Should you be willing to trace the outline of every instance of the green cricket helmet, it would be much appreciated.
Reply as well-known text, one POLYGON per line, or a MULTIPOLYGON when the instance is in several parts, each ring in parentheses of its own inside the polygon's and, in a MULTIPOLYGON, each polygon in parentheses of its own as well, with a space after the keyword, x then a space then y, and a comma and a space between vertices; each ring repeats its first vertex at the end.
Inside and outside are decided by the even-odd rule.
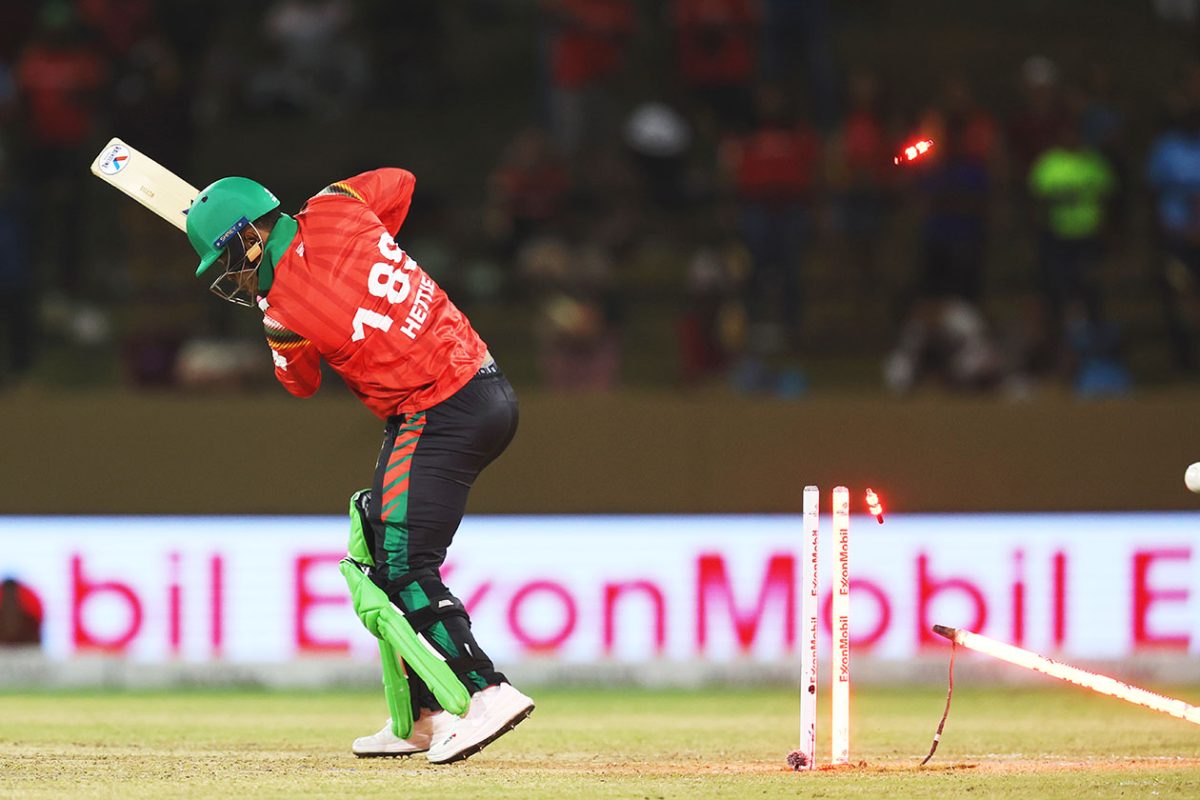
MULTIPOLYGON (((258 218, 281 205, 276 196, 258 182, 242 177, 227 177, 218 180, 201 190, 190 206, 187 216, 187 235, 193 247, 200 256, 200 262, 195 275, 200 276, 223 256, 231 256, 227 249, 231 242, 236 242, 240 251, 240 232, 258 218)), ((237 266, 230 263, 227 270, 237 266)))

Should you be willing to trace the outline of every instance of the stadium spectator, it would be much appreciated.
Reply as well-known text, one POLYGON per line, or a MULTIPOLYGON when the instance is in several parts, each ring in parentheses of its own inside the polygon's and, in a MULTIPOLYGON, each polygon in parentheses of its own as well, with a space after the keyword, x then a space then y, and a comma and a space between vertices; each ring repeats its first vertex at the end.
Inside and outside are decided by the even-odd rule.
MULTIPOLYGON (((170 382, 172 328, 181 327, 169 271, 156 266, 177 234, 134 205, 111 198, 81 170, 106 136, 115 133, 191 180, 203 178, 218 161, 244 172, 246 160, 262 161, 266 174, 315 177, 385 155, 373 149, 397 147, 439 167, 447 210, 477 220, 479 158, 491 158, 477 143, 524 112, 523 84, 541 31, 547 92, 552 92, 554 127, 515 142, 496 169, 485 202, 486 233, 438 232, 464 264, 485 263, 470 279, 491 297, 514 275, 517 253, 544 234, 562 235, 579 195, 593 193, 586 172, 611 183, 610 162, 633 176, 591 231, 566 233, 573 252, 586 236, 599 236, 622 296, 687 286, 687 302, 707 303, 709 255, 696 258, 695 219, 706 219, 717 170, 718 133, 692 113, 685 92, 718 109, 731 139, 749 143, 755 81, 772 78, 805 88, 805 121, 830 134, 825 185, 814 180, 799 208, 756 208, 740 193, 741 233, 761 264, 745 287, 759 361, 799 360, 783 318, 803 321, 803 271, 762 264, 766 250, 815 255, 813 290, 853 285, 854 296, 894 288, 880 255, 912 247, 924 269, 936 248, 919 228, 887 224, 905 209, 892 201, 905 171, 891 167, 892 133, 922 133, 941 145, 947 118, 958 118, 964 150, 988 164, 988 225, 1004 230, 986 239, 982 257, 990 264, 1028 264, 1038 243, 1027 177, 1072 110, 1065 98, 1082 89, 1084 141, 1107 160, 1116 180, 1105 204, 1106 228, 1128 221, 1110 263, 1136 265, 1148 257, 1140 213, 1146 201, 1126 191, 1152 127, 1123 96, 1162 79, 1159 61, 1119 72, 1051 36, 1045 54, 1064 52, 1088 71, 1077 74, 1041 55, 1017 62, 1008 76, 979 63, 960 77, 945 46, 960 23, 948 13, 911 32, 913 48, 928 48, 929 65, 893 81, 910 64, 896 51, 871 51, 878 78, 841 59, 849 91, 828 106, 828 118, 813 88, 821 70, 814 40, 824 37, 844 53, 867 53, 866 17, 836 13, 827 0, 674 0, 658 4, 621 0, 542 0, 529 6, 486 0, 461 5, 394 3, 383 0, 278 0, 249 6, 129 0, 9 0, 0 32, 0 139, 30 196, 27 241, 39 305, 32 308, 52 349, 38 370, 69 369, 53 350, 57 331, 97 342, 94 379, 119 374, 117 358, 145 385, 170 382), (346 64, 330 54, 343 47, 371 66, 372 133, 339 143, 335 165, 328 166, 334 128, 295 125, 294 113, 342 100, 346 64), (299 158, 236 145, 291 130, 299 158), (928 93, 937 74, 948 75, 934 112, 920 117, 899 102, 928 93), (54 220, 76 215, 84 219, 78 238, 46 235, 54 220), (814 218, 837 234, 831 247, 809 248, 814 218), (104 319, 118 320, 120 337, 108 348, 104 319), (880 78, 895 105, 880 109, 880 78), (556 139, 576 148, 573 158, 552 148, 556 139), (767 223, 790 212, 801 224, 767 223), (203 139, 193 136, 192 122, 207 123, 203 139), (46 80, 50 68, 63 70, 64 82, 46 80), (104 197, 103 210, 77 207, 104 197), (465 118, 488 121, 474 131, 465 118), (246 48, 248 30, 260 46, 246 48)), ((1180 192, 1160 170, 1149 176, 1164 248, 1161 275, 1175 364, 1197 365, 1190 244, 1170 218, 1180 192)), ((862 321, 838 346, 876 358, 884 301, 877 296, 866 303, 832 303, 807 334, 862 321)), ((1132 302, 1114 308, 1136 333, 1158 323, 1160 308, 1132 302)), ((988 304, 999 322, 1019 316, 1009 305, 1023 289, 1014 276, 988 304)), ((681 293, 630 306, 638 314, 677 313, 681 293)), ((1176 91, 1180 106, 1197 101, 1200 78, 1190 74, 1176 91)), ((1178 127, 1155 142, 1150 163, 1158 164, 1180 137, 1178 127)), ((1175 48, 1187 31, 1163 24, 1154 34, 1175 48)), ((241 335, 230 322, 213 330, 222 340, 241 335)), ((669 368, 675 350, 654 353, 669 368)), ((963 30, 963 47, 984 35, 963 30)), ((1106 7, 1106 19, 1126 18, 1106 7)))
POLYGON ((937 147, 929 161, 916 167, 916 188, 923 201, 924 221, 922 231, 924 272, 921 286, 926 296, 954 296, 978 305, 982 299, 984 258, 988 227, 988 203, 995 187, 996 177, 991 168, 996 152, 996 128, 991 116, 973 102, 967 83, 958 77, 947 82, 940 105, 923 115, 921 134, 937 142, 937 147))
POLYGON ((518 133, 505 149, 500 162, 493 169, 489 178, 488 195, 484 224, 488 235, 496 245, 501 259, 512 259, 528 240, 541 234, 553 232, 562 225, 571 184, 570 174, 548 134, 538 127, 527 127, 518 133))
POLYGON ((547 237, 531 244, 522 254, 522 268, 538 299, 538 312, 535 327, 541 383, 548 388, 557 391, 579 390, 600 391, 615 388, 619 380, 621 359, 619 330, 613 304, 613 265, 607 250, 593 243, 572 244, 565 239, 547 237))
POLYGON ((138 143, 140 149, 153 154, 161 163, 184 165, 188 160, 192 143, 191 118, 191 89, 179 50, 161 27, 153 25, 126 49, 115 62, 111 111, 126 141, 138 143))
POLYGON ((1032 165, 1028 178, 1028 192, 1037 201, 1039 237, 1039 275, 1046 315, 1045 335, 1047 351, 1068 356, 1055 360, 1075 375, 1077 388, 1086 392, 1125 389, 1129 379, 1114 357, 1115 334, 1107 325, 1103 311, 1100 268, 1109 201, 1117 183, 1114 173, 1102 156, 1084 143, 1077 118, 1060 129, 1057 144, 1044 152, 1032 165), (1064 351, 1061 346, 1065 334, 1069 349, 1064 351))
POLYGON ((749 326, 746 352, 733 377, 743 390, 770 390, 790 395, 802 392, 807 384, 799 368, 803 306, 802 264, 811 227, 811 209, 817 187, 821 153, 820 142, 812 128, 798 121, 787 96, 778 85, 764 85, 756 92, 756 125, 745 135, 731 138, 722 149, 723 170, 730 184, 737 209, 739 233, 751 255, 751 271, 746 282, 745 300, 749 326), (780 354, 787 363, 778 375, 767 369, 767 361, 780 354))
POLYGON ((13 64, 36 27, 39 8, 42 4, 41 0, 6 0, 4 7, 4 24, 0 26, 0 64, 13 64))
POLYGON ((250 101, 255 107, 287 112, 297 112, 320 118, 334 119, 342 117, 361 102, 368 89, 370 74, 364 46, 354 32, 354 6, 344 0, 276 0, 266 11, 261 25, 265 42, 273 52, 249 82, 250 101))
POLYGON ((611 139, 617 122, 607 91, 612 80, 623 67, 627 50, 637 22, 634 7, 630 0, 541 0, 549 25, 548 101, 550 112, 550 129, 561 151, 574 158, 587 145, 611 139))
POLYGON ((482 27, 494 28, 498 10, 485 8, 480 3, 456 4, 417 2, 395 2, 391 0, 355 0, 360 18, 371 22, 363 34, 370 40, 372 85, 372 95, 380 101, 398 104, 420 102, 426 107, 454 101, 456 76, 450 61, 453 51, 446 11, 452 8, 460 12, 465 4, 467 13, 473 15, 473 23, 482 27))
POLYGON ((621 147, 615 142, 591 152, 588 159, 574 169, 568 204, 567 225, 578 239, 593 241, 608 251, 611 258, 618 264, 630 263, 639 245, 647 236, 664 232, 663 217, 654 214, 647 202, 645 176, 639 173, 627 147, 621 147))
MULTIPOLYGON (((189 174, 193 140, 191 82, 178 46, 162 25, 157 4, 131 0, 88 0, 88 18, 97 22, 113 59, 112 95, 106 109, 113 128, 125 141, 181 174, 189 174), (127 11, 130 19, 127 27, 111 22, 127 11)), ((120 354, 125 378, 138 387, 165 386, 175 383, 176 357, 185 339, 193 333, 196 303, 187 276, 162 268, 164 255, 178 250, 181 244, 177 231, 135 203, 122 203, 105 210, 104 225, 117 234, 105 238, 108 249, 100 255, 115 265, 107 272, 110 287, 119 287, 123 294, 119 328, 120 354)))
POLYGON ((1126 222, 1129 205, 1130 161, 1128 144, 1126 140, 1126 113, 1117 95, 1109 66, 1102 62, 1094 62, 1088 65, 1082 90, 1080 123, 1085 144, 1100 154, 1113 170, 1115 182, 1109 201, 1109 227, 1114 230, 1122 228, 1126 222))
POLYGON ((1200 0, 1153 0, 1153 6, 1158 16, 1164 21, 1183 25, 1189 27, 1194 26, 1200 16, 1200 0))
POLYGON ((30 185, 37 187, 36 219, 44 222, 33 239, 52 254, 39 257, 40 264, 56 263, 58 287, 67 294, 76 296, 86 289, 82 269, 88 262, 79 246, 79 237, 57 235, 49 226, 61 226, 61 221, 83 219, 86 173, 79 165, 90 163, 94 154, 89 151, 95 140, 98 107, 108 86, 111 65, 91 42, 88 32, 80 25, 70 4, 52 1, 41 8, 37 33, 21 54, 16 65, 17 84, 25 109, 25 127, 30 185))
MULTIPOLYGON (((173 169, 184 172, 189 162, 193 140, 190 86, 185 76, 181 56, 164 31, 152 22, 141 37, 128 46, 114 65, 113 95, 110 110, 123 139, 163 164, 173 165, 173 169)), ((117 210, 126 247, 119 262, 127 273, 127 281, 139 295, 156 294, 161 296, 168 287, 178 290, 177 295, 186 293, 186 284, 181 285, 177 275, 161 268, 161 254, 178 241, 174 230, 135 204, 124 204, 117 210)))
POLYGON ((893 172, 890 136, 881 110, 879 80, 872 72, 859 69, 851 74, 848 86, 848 111, 829 147, 829 177, 836 210, 835 225, 845 252, 848 270, 858 282, 857 292, 864 296, 876 293, 877 255, 887 221, 893 172))
POLYGON ((999 124, 991 112, 978 103, 970 82, 962 75, 952 75, 945 81, 938 103, 932 106, 923 114, 920 126, 922 136, 938 142, 946 133, 946 127, 952 118, 956 131, 956 137, 961 140, 956 146, 966 158, 971 159, 987 168, 993 180, 997 178, 996 169, 1002 158, 999 124))
POLYGON ((686 177, 687 158, 692 145, 693 132, 689 121, 673 107, 665 102, 651 101, 637 105, 626 120, 623 133, 624 144, 639 170, 650 199, 660 208, 668 210, 680 210, 689 198, 686 177))
POLYGON ((1000 359, 982 309, 984 252, 987 238, 987 201, 993 184, 986 164, 971 140, 969 119, 951 115, 942 121, 940 145, 935 157, 911 168, 917 170, 914 188, 922 208, 920 268, 908 302, 897 345, 884 364, 884 381, 895 394, 911 391, 923 380, 933 378, 954 389, 978 389, 993 386, 1000 376, 1000 359))
POLYGON ((0 59, 0 135, 7 139, 19 118, 20 114, 20 105, 15 77, 8 63, 0 59))
POLYGON ((699 386, 712 379, 725 376, 730 360, 745 336, 744 308, 739 299, 740 287, 750 269, 745 247, 719 223, 695 237, 702 243, 689 258, 683 289, 683 306, 677 325, 682 383, 686 386, 699 386))
POLYGON ((609 157, 619 154, 611 148, 594 156, 612 183, 602 184, 598 175, 588 175, 559 220, 555 231, 530 238, 516 255, 522 293, 533 306, 533 331, 541 384, 553 390, 609 390, 618 384, 620 375, 622 306, 615 253, 629 254, 631 230, 623 209, 630 205, 620 177, 621 167, 609 157))
POLYGON ((839 49, 838 25, 842 6, 826 0, 760 0, 764 19, 763 32, 762 78, 769 81, 788 81, 800 78, 810 104, 811 118, 819 131, 826 132, 834 129, 840 111, 839 84, 842 68, 837 62, 835 50, 839 49), (836 15, 830 9, 835 7, 840 10, 836 15))
POLYGON ((41 626, 43 615, 41 603, 33 592, 13 578, 9 577, 0 582, 0 647, 40 645, 41 641, 41 626))
POLYGON ((0 336, 6 351, 6 357, 0 361, 0 386, 19 381, 28 374, 32 366, 37 323, 35 318, 36 300, 27 239, 28 215, 25 191, 17 184, 10 168, 8 154, 0 148, 0 317, 3 321, 0 336))
POLYGON ((1060 85, 1059 69, 1056 63, 1047 57, 1038 55, 1027 58, 1021 69, 1022 104, 1010 121, 1008 134, 1013 158, 1012 171, 1019 181, 1024 181, 1034 161, 1057 142, 1060 131, 1068 122, 1060 85))
POLYGON ((669 13, 675 39, 676 67, 682 85, 693 99, 706 126, 719 124, 726 128, 748 124, 752 111, 750 87, 757 72, 760 31, 762 26, 762 10, 757 0, 674 0, 669 13))
POLYGON ((194 74, 195 92, 193 114, 198 127, 219 130, 221 125, 242 109, 246 78, 253 70, 253 60, 257 54, 243 47, 245 19, 239 14, 226 12, 222 14, 214 14, 205 46, 199 53, 194 74))
POLYGON ((119 59, 126 57, 134 46, 152 34, 157 26, 157 13, 158 3, 154 0, 73 0, 81 22, 98 35, 99 42, 110 56, 119 59))
POLYGON ((1147 167, 1147 179, 1156 196, 1156 220, 1162 252, 1156 273, 1163 297, 1170 345, 1174 364, 1178 369, 1195 370, 1199 364, 1196 353, 1197 326, 1194 321, 1200 311, 1200 106, 1193 105, 1185 110, 1156 138, 1151 147, 1147 167))

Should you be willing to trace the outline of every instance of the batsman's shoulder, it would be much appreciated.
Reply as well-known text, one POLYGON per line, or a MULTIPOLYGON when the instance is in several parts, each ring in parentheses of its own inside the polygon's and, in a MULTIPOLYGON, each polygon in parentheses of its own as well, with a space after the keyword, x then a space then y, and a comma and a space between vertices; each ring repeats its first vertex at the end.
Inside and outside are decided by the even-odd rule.
POLYGON ((347 181, 339 181, 327 186, 317 193, 316 197, 327 196, 342 196, 352 198, 361 202, 365 202, 364 196, 347 181))

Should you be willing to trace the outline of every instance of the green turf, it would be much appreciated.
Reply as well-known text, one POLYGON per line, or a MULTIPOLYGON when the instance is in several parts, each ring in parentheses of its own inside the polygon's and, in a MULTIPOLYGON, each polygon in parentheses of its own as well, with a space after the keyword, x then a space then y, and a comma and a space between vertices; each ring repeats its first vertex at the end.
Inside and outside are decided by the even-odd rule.
MULTIPOLYGON (((945 697, 938 689, 864 689, 855 694, 852 718, 854 758, 864 762, 853 769, 800 774, 787 771, 783 760, 797 739, 797 701, 790 689, 673 691, 535 690, 538 708, 529 721, 468 762, 435 768, 421 758, 355 760, 347 749, 353 737, 375 731, 386 715, 381 695, 365 692, 277 692, 243 691, 0 693, 0 797, 257 797, 566 798, 744 798, 748 797, 903 798, 969 798, 1200 797, 1200 731, 1186 723, 1067 687, 983 690, 965 685, 958 690, 939 753, 927 769, 915 766, 927 749, 945 697)), ((1195 699, 1200 691, 1189 687, 1173 691, 1195 699)), ((827 729, 818 741, 827 754, 827 729)))

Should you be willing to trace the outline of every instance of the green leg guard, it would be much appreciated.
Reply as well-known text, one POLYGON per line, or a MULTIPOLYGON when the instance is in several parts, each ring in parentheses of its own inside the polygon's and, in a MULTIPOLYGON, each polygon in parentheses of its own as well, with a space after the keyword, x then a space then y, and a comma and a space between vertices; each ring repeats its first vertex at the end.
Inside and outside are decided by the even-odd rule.
MULTIPOLYGON (((392 726, 392 734, 404 740, 411 736, 413 721, 409 683, 401 662, 392 646, 381 637, 378 641, 381 660, 384 691, 392 726)), ((360 500, 370 490, 360 490, 351 496, 349 514, 352 525, 348 543, 348 558, 360 564, 373 565, 371 550, 363 525, 363 516, 358 512, 360 500)), ((375 631, 364 619, 364 623, 374 635, 375 631)), ((355 599, 356 611, 359 605, 355 599)), ((351 590, 353 596, 354 590, 352 583, 351 590)))
POLYGON ((409 685, 408 680, 401 667, 399 659, 394 650, 386 640, 380 639, 378 643, 382 662, 384 691, 392 724, 392 734, 401 739, 408 739, 412 734, 413 720, 409 685))
MULTIPOLYGON (((366 574, 363 567, 350 557, 339 562, 339 569, 346 580, 353 600, 354 608, 367 630, 391 648, 427 685, 443 709, 460 716, 466 713, 470 699, 469 692, 445 662, 444 658, 425 639, 415 632, 403 615, 390 601, 386 595, 366 574)), ((389 658, 384 658, 386 688, 389 658)), ((389 706, 394 702, 393 691, 389 696, 389 706)), ((408 683, 405 679, 405 695, 408 683)))
POLYGON ((373 537, 368 538, 367 531, 363 529, 365 508, 360 515, 360 502, 365 502, 370 491, 369 488, 355 492, 350 498, 349 513, 351 527, 347 549, 347 557, 359 563, 371 567, 375 566, 369 541, 373 541, 373 537))
POLYGON ((359 502, 368 490, 362 490, 352 495, 349 512, 351 528, 348 544, 348 556, 338 566, 347 582, 356 612, 367 629, 379 640, 385 695, 391 718, 393 734, 400 738, 409 738, 413 723, 409 682, 402 666, 405 662, 423 679, 444 709, 460 716, 465 713, 469 704, 469 693, 445 663, 444 658, 413 630, 401 613, 369 578, 363 565, 374 566, 369 540, 364 529, 364 515, 359 513, 359 502))

